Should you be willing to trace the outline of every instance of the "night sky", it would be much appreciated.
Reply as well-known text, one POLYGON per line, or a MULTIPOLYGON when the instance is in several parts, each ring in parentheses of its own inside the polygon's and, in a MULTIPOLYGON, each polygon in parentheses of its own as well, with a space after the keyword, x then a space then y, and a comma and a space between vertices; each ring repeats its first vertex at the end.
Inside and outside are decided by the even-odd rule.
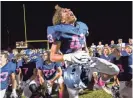
MULTIPOLYGON (((2 5, 1 10, 2 15, 1 20, 2 20, 1 25, 2 31, 2 49, 4 49, 8 47, 8 46, 13 47, 15 46, 15 42, 18 41, 24 41, 24 29, 23 4, 25 4, 26 12, 27 32, 27 39, 30 40, 47 40, 46 34, 47 26, 52 25, 52 17, 54 13, 54 7, 57 3, 58 4, 62 7, 70 8, 74 13, 77 17, 79 21, 85 22, 89 27, 89 31, 90 33, 88 38, 87 39, 87 43, 89 47, 93 41, 97 45, 99 40, 100 41, 104 41, 104 43, 108 43, 113 39, 116 43, 118 38, 122 38, 126 43, 128 39, 132 37, 132 2, 130 1, 127 2, 123 1, 115 2, 117 1, 93 1, 95 2, 90 1, 86 1, 82 2, 78 1, 71 2, 73 1, 62 1, 58 2, 54 1, 42 1, 38 2, 34 1, 26 2, 27 1, 23 2, 18 1, 18 2, 14 1, 10 2, 5 1, 0 5, 2 5), (9 36, 9 46, 8 43, 8 34, 9 36)), ((35 44, 39 46, 39 43, 35 44)))

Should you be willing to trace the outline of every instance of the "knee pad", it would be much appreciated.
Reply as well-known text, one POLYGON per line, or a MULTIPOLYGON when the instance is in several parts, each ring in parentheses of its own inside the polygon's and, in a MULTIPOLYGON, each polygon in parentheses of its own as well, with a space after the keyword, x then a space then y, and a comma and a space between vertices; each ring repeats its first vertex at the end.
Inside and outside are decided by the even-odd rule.
POLYGON ((36 84, 31 84, 29 87, 29 88, 32 93, 36 93, 37 92, 37 88, 36 84))

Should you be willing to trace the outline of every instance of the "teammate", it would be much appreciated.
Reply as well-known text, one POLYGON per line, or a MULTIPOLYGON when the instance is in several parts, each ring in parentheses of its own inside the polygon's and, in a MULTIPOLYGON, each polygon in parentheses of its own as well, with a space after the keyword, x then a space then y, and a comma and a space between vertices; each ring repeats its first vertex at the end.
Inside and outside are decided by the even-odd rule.
MULTIPOLYGON (((91 58, 89 57, 87 52, 83 51, 83 48, 86 47, 86 43, 85 36, 88 35, 88 28, 86 24, 82 22, 77 21, 77 19, 76 17, 70 9, 66 8, 62 8, 57 5, 58 6, 55 6, 56 11, 53 17, 53 25, 55 26, 49 26, 47 29, 47 37, 50 43, 52 43, 50 56, 50 60, 53 62, 63 62, 65 61, 66 66, 67 64, 67 68, 65 72, 64 73, 64 81, 67 87, 68 92, 69 94, 69 98, 78 98, 78 88, 82 86, 83 87, 85 87, 86 86, 82 84, 84 83, 80 81, 80 76, 82 72, 81 69, 82 69, 81 65, 85 65, 88 61, 92 61, 88 63, 92 63, 89 65, 97 70, 96 71, 103 73, 105 73, 101 75, 101 79, 104 81, 108 80, 110 78, 115 75, 119 73, 119 68, 115 65, 105 60, 99 58, 93 57, 91 58), (60 51, 64 54, 62 55, 57 54, 58 49, 59 50, 62 50, 60 51), (76 84, 75 81, 78 81, 76 84), (78 66, 80 67, 77 67, 78 66)), ((87 75, 89 75, 88 73, 87 75)))
POLYGON ((31 53, 30 55, 30 51, 26 53, 29 53, 27 55, 29 56, 24 56, 21 63, 19 62, 20 65, 18 65, 21 70, 22 76, 21 90, 22 88, 24 91, 24 96, 26 96, 28 98, 32 95, 33 92, 29 89, 29 85, 34 84, 32 83, 38 82, 38 84, 40 84, 36 77, 37 77, 37 66, 41 66, 42 63, 40 62, 42 62, 40 57, 34 56, 33 57, 31 53))
POLYGON ((0 77, 0 85, 1 83, 0 91, 0 98, 4 98, 5 93, 7 88, 9 84, 9 77, 11 80, 12 88, 12 92, 10 96, 11 98, 14 97, 12 98, 17 98, 18 97, 16 91, 16 81, 15 76, 16 64, 12 62, 9 62, 8 59, 8 54, 3 52, 2 51, 0 57, 1 55, 1 61, 0 70, 1 68, 0 77))
POLYGON ((51 97, 50 96, 52 92, 52 87, 55 82, 58 86, 59 84, 59 98, 65 98, 63 96, 63 92, 64 88, 63 81, 62 73, 61 64, 60 62, 51 62, 50 59, 50 51, 46 51, 43 55, 42 58, 43 56, 43 65, 42 66, 38 66, 38 70, 39 68, 42 72, 45 84, 46 82, 47 84, 47 91, 48 89, 47 96, 51 97))

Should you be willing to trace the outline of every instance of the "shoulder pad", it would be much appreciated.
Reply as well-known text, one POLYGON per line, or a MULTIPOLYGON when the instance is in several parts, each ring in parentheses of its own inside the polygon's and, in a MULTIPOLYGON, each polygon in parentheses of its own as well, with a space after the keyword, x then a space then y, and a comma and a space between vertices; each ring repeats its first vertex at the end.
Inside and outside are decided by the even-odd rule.
POLYGON ((80 27, 80 28, 84 30, 83 34, 84 33, 87 37, 89 34, 89 28, 88 27, 85 23, 78 21, 77 23, 80 27))

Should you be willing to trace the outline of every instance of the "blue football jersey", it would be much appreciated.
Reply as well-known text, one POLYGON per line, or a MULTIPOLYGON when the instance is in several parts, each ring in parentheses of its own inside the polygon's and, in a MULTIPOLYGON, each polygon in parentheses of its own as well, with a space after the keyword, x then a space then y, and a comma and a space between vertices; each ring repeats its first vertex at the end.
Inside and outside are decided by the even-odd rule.
POLYGON ((83 48, 85 45, 85 40, 86 42, 85 36, 87 36, 89 34, 87 25, 82 22, 76 22, 75 26, 74 26, 67 24, 62 24, 53 26, 49 26, 47 29, 47 37, 49 42, 52 43, 58 41, 62 42, 61 43, 61 47, 60 49, 62 53, 70 53, 79 49, 83 48))
POLYGON ((38 68, 41 70, 42 70, 44 78, 44 79, 49 80, 53 78, 56 74, 58 66, 59 67, 61 67, 61 63, 57 62, 53 62, 49 64, 48 64, 44 61, 43 65, 38 68))
POLYGON ((7 88, 9 83, 8 84, 9 80, 9 76, 13 73, 15 73, 16 67, 16 63, 8 62, 6 65, 0 68, 1 72, 0 73, 0 80, 1 86, 0 90, 5 89, 7 88))
POLYGON ((19 64, 23 66, 18 66, 21 68, 23 76, 24 76, 23 79, 23 81, 25 81, 29 79, 33 74, 34 69, 36 69, 40 67, 40 65, 41 67, 43 63, 41 58, 39 57, 32 58, 34 57, 30 58, 30 61, 26 63, 23 59, 23 62, 20 62, 23 64, 19 64))

